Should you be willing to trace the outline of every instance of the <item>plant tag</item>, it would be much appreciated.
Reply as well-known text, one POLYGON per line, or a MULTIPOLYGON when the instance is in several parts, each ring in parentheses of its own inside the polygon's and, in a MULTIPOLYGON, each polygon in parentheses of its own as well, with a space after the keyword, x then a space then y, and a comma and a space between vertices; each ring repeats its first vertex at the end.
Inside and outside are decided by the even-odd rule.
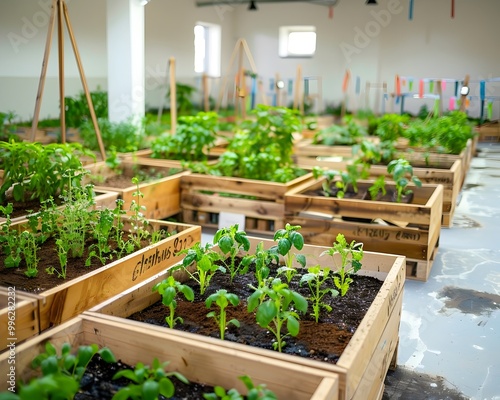
POLYGON ((243 214, 238 213, 220 212, 219 216, 219 220, 218 229, 220 229, 228 227, 232 225, 238 224, 240 230, 245 230, 245 215, 243 214))

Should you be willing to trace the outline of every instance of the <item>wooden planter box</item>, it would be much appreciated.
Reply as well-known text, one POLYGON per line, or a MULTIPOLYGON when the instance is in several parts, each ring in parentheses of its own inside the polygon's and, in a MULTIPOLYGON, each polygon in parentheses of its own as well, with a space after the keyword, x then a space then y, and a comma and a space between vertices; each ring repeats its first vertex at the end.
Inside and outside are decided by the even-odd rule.
MULTIPOLYGON (((189 173, 186 171, 180 171, 172 175, 139 184, 139 189, 143 196, 140 200, 140 204, 146 207, 144 214, 147 219, 164 219, 180 213, 180 177, 189 173)), ((99 183, 95 177, 107 178, 117 174, 104 162, 98 162, 84 167, 92 173, 90 179, 95 185, 95 191, 103 190, 117 193, 119 198, 124 201, 123 210, 129 211, 132 201, 138 199, 134 194, 138 188, 130 181, 130 186, 123 188, 108 186, 104 183, 99 183)), ((167 175, 170 169, 177 167, 173 166, 159 166, 144 161, 134 162, 131 160, 123 160, 120 166, 124 173, 133 176, 134 168, 141 167, 151 167, 167 175)))
POLYGON ((0 353, 9 347, 14 348, 13 344, 16 345, 33 336, 37 335, 39 331, 38 303, 36 299, 25 295, 21 292, 17 292, 14 288, 8 288, 0 287, 0 335, 1 339, 0 346, 0 353))
POLYGON ((222 177, 192 173, 181 177, 181 205, 184 222, 214 228, 218 227, 219 216, 221 212, 226 212, 244 215, 245 221, 245 232, 257 234, 273 234, 275 230, 283 228, 285 224, 285 194, 294 187, 312 179, 312 172, 286 183, 279 183, 242 178, 222 177), (228 197, 227 194, 236 195, 240 197, 228 197), (249 198, 240 198, 247 195, 249 198))
MULTIPOLYGON (((312 182, 306 183, 288 192, 284 199, 290 223, 303 226, 301 231, 307 243, 329 246, 334 242, 338 233, 343 233, 348 241, 355 240, 363 243, 366 250, 403 255, 407 258, 407 277, 425 281, 428 277, 439 243, 442 214, 443 194, 443 185, 424 185, 420 188, 412 187, 414 194, 412 203, 401 203, 330 197, 310 195, 305 193, 322 188, 323 178, 312 182)), ((366 191, 373 181, 358 181, 359 192, 366 191)), ((387 189, 395 186, 387 183, 387 189)))
MULTIPOLYGON (((459 158, 455 160, 443 160, 436 164, 430 164, 428 167, 423 160, 418 161, 414 160, 412 164, 413 168, 413 173, 425 184, 439 184, 443 185, 443 206, 441 227, 451 227, 456 206, 458 205, 460 192, 463 180, 462 175, 463 171, 462 166, 462 162, 459 158)), ((299 167, 310 168, 317 166, 335 170, 344 171, 352 161, 333 161, 334 158, 308 157, 299 157, 298 162, 299 167)), ((369 170, 370 178, 374 179, 381 175, 386 176, 386 181, 390 180, 391 176, 387 171, 387 166, 383 165, 372 165, 369 170)))
MULTIPOLYGON (((241 344, 167 328, 159 328, 165 337, 193 338, 197 342, 205 346, 221 346, 232 352, 245 352, 256 356, 264 362, 269 359, 278 360, 288 364, 311 368, 324 372, 337 374, 340 382, 338 396, 340 400, 353 399, 365 400, 370 399, 382 399, 385 378, 388 368, 396 364, 400 319, 401 315, 405 274, 404 266, 405 258, 401 256, 371 252, 364 252, 363 267, 358 273, 376 277, 383 280, 383 285, 359 326, 336 364, 327 363, 241 344)), ((114 322, 125 322, 124 318, 153 304, 161 299, 157 292, 152 292, 152 287, 167 276, 167 272, 158 275, 93 308, 85 314, 102 317, 114 322)), ((325 258, 319 256, 327 247, 305 245, 301 253, 307 254, 307 267, 319 264, 325 265, 325 258)), ((264 242, 266 249, 276 243, 270 239, 250 238, 252 252, 260 241, 264 242)), ((149 324, 126 319, 128 324, 146 332, 151 329, 149 324)), ((176 275, 177 279, 182 280, 183 275, 176 275)))
POLYGON ((498 121, 491 122, 485 123, 476 127, 476 131, 478 134, 478 141, 483 142, 495 143, 500 142, 500 122, 498 121))
MULTIPOLYGON (((156 357, 160 362, 169 361, 168 370, 180 372, 190 381, 206 384, 212 386, 219 385, 229 389, 234 387, 241 393, 246 393, 246 389, 237 376, 249 375, 255 384, 264 384, 281 399, 307 400, 338 399, 338 378, 335 374, 319 371, 313 368, 300 366, 273 359, 267 359, 242 351, 230 349, 218 345, 199 342, 192 337, 165 335, 163 330, 153 327, 144 328, 139 326, 82 315, 23 344, 16 349, 14 370, 16 379, 26 381, 34 375, 30 366, 32 359, 45 350, 44 345, 47 341, 51 343, 59 350, 64 343, 70 343, 75 351, 78 346, 94 344, 111 349, 117 359, 132 366, 140 361, 149 366, 156 357)), ((5 353, 0 356, 0 372, 3 377, 0 387, 4 391, 8 388, 9 354, 5 353)))
MULTIPOLYGON (((37 301, 39 317, 39 330, 42 331, 66 321, 91 307, 168 268, 179 262, 182 258, 177 252, 201 240, 201 228, 197 226, 162 221, 150 220, 153 229, 165 229, 172 235, 155 244, 148 246, 75 279, 66 281, 62 280, 60 285, 37 294, 24 293, 22 294, 37 301)), ((25 328, 20 325, 18 320, 15 328, 21 330, 25 328)), ((21 225, 13 225, 13 229, 21 225)), ((128 229, 127 222, 124 229, 128 229)))

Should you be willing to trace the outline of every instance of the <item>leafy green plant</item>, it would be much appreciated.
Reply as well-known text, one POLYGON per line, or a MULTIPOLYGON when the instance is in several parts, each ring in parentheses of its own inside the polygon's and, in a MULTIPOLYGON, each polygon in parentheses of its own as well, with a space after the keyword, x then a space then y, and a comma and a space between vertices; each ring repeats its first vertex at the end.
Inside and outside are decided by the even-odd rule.
POLYGON ((373 184, 368 188, 368 192, 370 193, 370 197, 372 200, 376 200, 380 193, 381 196, 385 196, 387 192, 386 188, 385 177, 384 175, 380 175, 380 176, 376 178, 373 184))
POLYGON ((364 165, 354 163, 346 166, 346 171, 340 171, 328 169, 324 169, 316 166, 312 169, 313 177, 316 179, 323 177, 322 188, 326 197, 334 196, 338 198, 344 198, 349 190, 349 186, 351 186, 354 193, 358 193, 358 180, 366 176, 368 172, 364 165))
POLYGON ((248 312, 252 312, 257 308, 256 317, 257 323, 262 327, 268 329, 274 336, 276 340, 272 344, 274 349, 281 352, 286 343, 284 339, 288 336, 297 336, 300 328, 299 317, 297 310, 303 313, 307 312, 308 304, 306 299, 302 295, 288 288, 288 284, 284 283, 278 278, 273 279, 268 279, 267 285, 257 288, 253 288, 254 292, 249 296, 247 306, 248 312), (286 322, 287 334, 282 332, 283 326, 286 322))
POLYGON ((352 145, 360 141, 367 136, 367 132, 365 128, 359 124, 350 116, 345 116, 342 125, 332 125, 317 132, 313 139, 313 144, 322 144, 327 146, 342 145, 352 145))
POLYGON ((130 210, 132 214, 130 217, 131 231, 130 229, 129 240, 133 245, 133 250, 138 249, 142 247, 142 241, 146 239, 150 236, 150 232, 148 231, 147 227, 149 223, 144 215, 145 207, 140 204, 140 199, 144 197, 144 194, 140 191, 139 184, 139 180, 136 176, 132 178, 132 183, 136 186, 136 190, 132 194, 134 198, 131 202, 130 206, 130 210))
POLYGON ((248 391, 245 397, 239 393, 237 389, 233 388, 226 391, 222 386, 214 386, 214 393, 204 394, 204 400, 219 400, 217 399, 225 400, 277 400, 277 396, 274 392, 267 388, 265 384, 255 385, 252 379, 248 375, 244 375, 239 377, 239 378, 245 385, 248 391))
POLYGON ((169 314, 165 319, 170 328, 173 329, 178 320, 181 324, 184 320, 180 317, 175 317, 175 310, 177 306, 176 298, 179 294, 183 294, 187 301, 194 301, 194 292, 190 287, 179 282, 171 274, 169 277, 158 283, 151 289, 155 292, 158 292, 162 297, 162 303, 169 308, 169 314))
POLYGON ((21 248, 19 245, 20 240, 18 231, 10 229, 11 224, 11 220, 10 216, 13 210, 13 204, 11 202, 5 206, 0 205, 0 212, 6 217, 6 221, 0 224, 0 243, 3 253, 7 256, 4 263, 6 268, 13 268, 18 267, 21 261, 21 248))
POLYGON ((155 358, 151 367, 139 362, 135 365, 134 370, 127 369, 119 371, 113 376, 113 379, 125 378, 133 382, 117 391, 112 398, 114 400, 139 399, 146 400, 156 400, 161 395, 167 398, 173 397, 175 393, 175 387, 170 377, 175 377, 180 381, 187 384, 189 383, 185 376, 180 373, 175 371, 171 372, 166 371, 169 362, 160 363, 159 359, 155 358))
POLYGON ((245 232, 239 229, 239 225, 236 224, 231 226, 219 229, 215 234, 213 240, 213 244, 217 244, 223 254, 229 258, 229 263, 224 262, 230 273, 231 283, 235 276, 241 269, 244 265, 236 262, 236 258, 240 250, 248 251, 250 248, 250 242, 245 232))
POLYGON ((328 286, 328 282, 330 278, 331 269, 327 268, 322 268, 318 265, 308 268, 308 273, 301 276, 300 285, 307 284, 310 291, 310 295, 309 299, 312 303, 312 314, 314 317, 317 324, 320 314, 322 308, 327 310, 329 313, 332 309, 331 306, 323 302, 322 299, 328 294, 334 297, 338 295, 338 291, 328 286))
MULTIPOLYGON (((176 98, 177 112, 179 116, 182 116, 192 114, 194 111, 194 105, 192 101, 192 97, 196 92, 197 89, 193 86, 186 84, 176 82, 176 98)), ((171 92, 171 88, 169 88, 166 97, 170 100, 171 92)))
POLYGON ((209 151, 215 146, 217 138, 218 124, 218 115, 214 112, 200 112, 193 116, 183 116, 179 117, 175 134, 166 133, 159 136, 151 142, 152 158, 171 159, 187 161, 200 161, 207 160, 209 151))
POLYGON ((38 260, 37 255, 38 246, 35 235, 30 232, 25 230, 20 235, 19 245, 21 253, 24 257, 26 263, 27 269, 24 273, 30 278, 35 278, 38 274, 38 260))
POLYGON ((401 202, 403 196, 411 194, 412 190, 407 188, 411 180, 416 186, 421 187, 422 183, 418 177, 413 174, 413 168, 408 160, 401 158, 396 160, 391 161, 387 166, 387 171, 391 174, 394 181, 396 185, 397 195, 396 201, 401 202))
POLYGON ((205 303, 207 308, 211 308, 213 301, 218 306, 220 310, 218 314, 214 311, 209 312, 206 316, 210 318, 214 318, 219 326, 220 336, 221 339, 224 340, 225 332, 226 327, 230 324, 232 324, 239 327, 240 325, 238 320, 234 319, 227 321, 227 317, 226 308, 231 304, 236 307, 239 303, 239 299, 237 295, 228 292, 224 289, 221 289, 216 292, 212 294, 206 299, 205 303))
MULTIPOLYGON (((0 202, 4 202, 6 198, 6 191, 12 188, 12 194, 15 201, 23 201, 36 199, 41 201, 56 197, 62 193, 67 186, 68 182, 62 175, 68 170, 84 172, 80 158, 84 156, 95 158, 94 154, 77 143, 55 144, 41 145, 40 143, 18 142, 0 142, 0 169, 4 169, 3 183, 0 187, 0 202)), ((79 182, 75 180, 70 183, 75 185, 79 182)))
POLYGON ((393 141, 385 141, 377 142, 369 140, 363 140, 362 142, 353 146, 353 155, 356 159, 355 163, 360 164, 369 165, 386 164, 393 159, 396 153, 396 149, 393 141))
POLYGON ((256 249, 254 253, 245 255, 241 261, 245 269, 249 268, 250 264, 254 263, 255 272, 255 276, 257 280, 257 286, 260 287, 265 284, 266 279, 269 277, 270 271, 269 265, 273 260, 278 262, 279 256, 265 249, 262 241, 257 244, 256 249))
MULTIPOLYGON (((77 96, 65 96, 65 106, 66 110, 65 115, 67 126, 71 127, 78 128, 85 122, 91 120, 91 115, 86 96, 84 92, 80 92, 77 96)), ((94 111, 97 118, 107 118, 108 114, 108 96, 106 91, 101 90, 99 88, 95 91, 90 92, 90 95, 94 111)))
POLYGON ((83 345, 78 348, 76 354, 72 354, 70 343, 64 343, 61 349, 61 353, 57 355, 57 349, 49 342, 45 342, 45 352, 40 354, 34 358, 31 365, 33 369, 41 369, 41 376, 33 379, 28 384, 20 383, 18 394, 12 393, 4 394, 0 394, 1 400, 30 400, 34 399, 49 400, 65 400, 74 398, 79 389, 81 380, 91 359, 98 353, 106 363, 116 363, 116 360, 111 350, 105 347, 100 349, 97 344, 83 345))
POLYGON ((353 282, 351 275, 356 273, 362 266, 361 261, 363 257, 363 243, 357 243, 353 240, 351 243, 347 243, 344 235, 339 233, 336 237, 336 242, 334 242, 332 247, 325 251, 320 255, 327 255, 331 256, 335 267, 334 284, 340 291, 341 296, 344 296, 347 292, 351 283, 353 282), (340 255, 340 266, 338 263, 335 255, 340 255))
POLYGON ((375 135, 379 137, 383 141, 389 141, 394 142, 399 138, 404 136, 404 131, 409 121, 408 115, 392 114, 385 114, 377 119, 377 126, 375 131, 375 135))
POLYGON ((284 229, 277 230, 274 235, 273 240, 277 241, 277 245, 271 247, 270 252, 283 256, 285 261, 285 266, 280 268, 280 272, 283 271, 288 282, 290 282, 297 271, 293 266, 294 257, 303 268, 306 264, 306 257, 302 254, 295 254, 291 252, 293 247, 300 251, 304 245, 304 238, 300 232, 301 226, 287 223, 284 229))
POLYGON ((199 242, 197 242, 189 248, 181 250, 178 254, 186 254, 182 261, 182 267, 188 274, 194 280, 200 285, 200 294, 204 294, 210 283, 210 281, 214 274, 218 271, 225 273, 226 269, 222 266, 216 264, 221 258, 220 254, 214 251, 211 244, 207 242, 204 246, 199 242), (196 270, 192 273, 189 268, 194 262, 196 265, 196 270))

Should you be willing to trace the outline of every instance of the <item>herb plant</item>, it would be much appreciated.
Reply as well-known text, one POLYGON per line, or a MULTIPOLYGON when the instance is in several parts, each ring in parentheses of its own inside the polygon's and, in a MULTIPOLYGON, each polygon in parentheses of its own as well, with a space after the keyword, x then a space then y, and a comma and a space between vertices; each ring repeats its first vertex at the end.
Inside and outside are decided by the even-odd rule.
POLYGON ((336 238, 336 241, 330 249, 324 251, 321 255, 327 255, 331 256, 335 267, 334 284, 340 291, 341 296, 344 296, 347 292, 351 283, 353 282, 351 275, 356 273, 362 266, 361 261, 363 257, 363 243, 357 243, 353 240, 351 243, 347 243, 344 235, 339 233, 336 238), (336 255, 340 256, 340 265, 338 265, 337 260, 336 255))
POLYGON ((226 327, 230 324, 232 324, 238 327, 240 326, 239 321, 234 319, 227 321, 226 308, 230 305, 237 306, 239 303, 239 299, 237 295, 228 292, 224 289, 220 289, 208 297, 205 302, 207 308, 211 308, 213 301, 218 306, 220 310, 218 314, 214 311, 209 312, 206 316, 210 318, 214 318, 219 326, 220 333, 220 337, 223 341, 226 327))
POLYGON ((155 357, 151 367, 139 362, 135 366, 133 371, 129 369, 118 371, 112 379, 126 378, 133 382, 116 392, 112 399, 115 400, 125 400, 130 398, 134 399, 151 400, 156 400, 161 395, 167 398, 173 397, 175 393, 175 387, 170 378, 173 376, 182 382, 187 384, 190 382, 180 373, 175 371, 171 372, 166 372, 166 367, 170 362, 159 363, 161 362, 155 357))
POLYGON ((323 308, 329 312, 333 309, 331 306, 323 302, 322 299, 328 294, 334 297, 340 293, 328 285, 328 281, 330 280, 330 275, 331 269, 327 268, 321 268, 319 265, 308 268, 308 272, 302 276, 300 281, 300 285, 307 284, 310 291, 310 295, 309 299, 312 303, 312 315, 314 316, 316 323, 318 323, 321 309, 323 308))
POLYGON ((421 187, 422 183, 418 177, 413 175, 413 168, 407 159, 400 158, 390 162, 387 167, 387 171, 391 174, 394 181, 396 185, 397 195, 396 201, 401 202, 403 196, 410 195, 413 191, 407 188, 411 180, 416 186, 421 187))
POLYGON ((212 245, 208 243, 203 246, 200 242, 197 242, 189 248, 181 250, 178 254, 186 254, 182 262, 182 267, 188 274, 194 280, 200 285, 200 294, 204 294, 210 283, 210 281, 214 274, 218 271, 225 273, 226 269, 222 266, 216 264, 221 258, 220 254, 216 252, 212 249, 212 245), (196 270, 192 273, 189 268, 194 262, 196 265, 196 270))
POLYGON ((295 310, 305 313, 308 307, 307 301, 303 296, 296 292, 289 289, 288 284, 284 283, 278 278, 268 279, 267 284, 258 288, 249 296, 247 306, 248 312, 252 312, 257 308, 256 317, 257 323, 262 327, 268 329, 275 337, 276 341, 273 342, 273 348, 281 352, 286 343, 284 339, 289 335, 294 336, 298 335, 300 326, 299 321, 299 315, 295 310), (287 334, 282 332, 283 326, 286 322, 287 334))
POLYGON ((0 243, 3 253, 7 256, 5 260, 5 266, 8 268, 13 268, 18 267, 21 261, 21 248, 19 245, 19 235, 18 231, 10 229, 11 224, 11 220, 10 216, 13 210, 13 206, 10 202, 7 206, 0 205, 0 212, 6 217, 6 221, 0 224, 0 243))
POLYGON ((294 257, 303 268, 306 264, 306 257, 302 254, 293 254, 291 251, 293 247, 300 251, 304 245, 304 238, 300 232, 301 226, 297 225, 291 225, 287 223, 284 229, 280 229, 275 232, 273 240, 277 241, 277 245, 271 247, 270 252, 283 256, 285 261, 285 266, 281 270, 285 275, 288 282, 290 282, 297 271, 293 266, 294 257))
POLYGON ((246 270, 253 262, 255 270, 255 276, 257 280, 257 286, 260 287, 265 284, 266 279, 269 277, 270 271, 269 265, 273 260, 277 262, 279 260, 279 256, 275 253, 274 254, 268 250, 264 249, 264 245, 262 241, 257 244, 256 249, 254 253, 245 255, 241 261, 246 270))
POLYGON ((376 200, 380 193, 382 195, 380 196, 385 196, 387 192, 386 188, 385 177, 384 175, 380 175, 380 176, 376 178, 374 182, 368 189, 370 196, 371 200, 376 200))
POLYGON ((223 254, 228 256, 229 260, 229 263, 224 262, 230 273, 231 281, 232 282, 235 276, 240 270, 243 265, 236 262, 236 258, 240 250, 248 251, 250 247, 250 242, 245 232, 239 229, 238 223, 229 227, 219 229, 215 234, 213 239, 213 243, 218 245, 223 254))
POLYGON ((177 306, 176 298, 181 292, 189 302, 194 300, 194 292, 190 287, 179 282, 171 274, 169 277, 155 285, 152 289, 155 293, 156 290, 162 297, 162 303, 169 308, 169 315, 164 319, 172 330, 178 320, 182 324, 184 320, 180 317, 175 317, 175 310, 177 306))
POLYGON ((263 384, 255 385, 252 379, 248 375, 244 375, 239 377, 239 378, 245 385, 248 391, 246 396, 244 396, 238 392, 238 390, 234 388, 230 389, 226 392, 224 388, 220 386, 214 386, 214 393, 204 394, 204 399, 207 400, 267 400, 277 400, 276 394, 269 389, 263 384))

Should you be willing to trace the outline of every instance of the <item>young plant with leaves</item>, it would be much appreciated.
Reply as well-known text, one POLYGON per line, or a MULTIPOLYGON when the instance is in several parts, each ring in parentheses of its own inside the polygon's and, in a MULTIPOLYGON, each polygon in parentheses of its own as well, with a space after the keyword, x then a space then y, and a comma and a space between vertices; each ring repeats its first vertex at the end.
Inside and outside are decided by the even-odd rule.
POLYGON ((370 195, 371 200, 376 200, 379 195, 384 196, 385 196, 387 192, 386 187, 385 177, 384 175, 380 175, 368 189, 368 191, 370 195))
POLYGON ((286 343, 284 339, 288 336, 297 336, 300 328, 299 317, 298 311, 306 314, 308 306, 307 300, 303 296, 289 288, 288 284, 284 283, 278 278, 268 279, 267 284, 258 288, 253 288, 254 292, 249 296, 247 306, 248 312, 252 312, 257 308, 256 317, 257 323, 262 327, 267 329, 274 335, 276 340, 272 344, 274 349, 281 352, 286 343), (285 323, 286 323, 287 333, 282 332, 285 323))
POLYGON ((112 352, 107 348, 100 348, 95 344, 80 346, 74 355, 71 351, 71 346, 68 342, 62 345, 61 354, 57 354, 56 348, 48 341, 45 345, 45 352, 38 355, 32 362, 32 368, 36 369, 41 368, 41 376, 33 379, 27 384, 21 383, 17 394, 12 393, 0 394, 0 399, 5 400, 31 400, 35 399, 48 400, 60 400, 73 399, 80 387, 81 380, 92 358, 98 353, 106 363, 116 363, 116 360, 112 352))
POLYGON ((226 327, 230 324, 232 324, 239 328, 240 324, 238 320, 234 319, 227 321, 227 315, 226 310, 229 305, 230 304, 236 307, 239 303, 239 299, 237 295, 228 292, 224 289, 221 289, 216 292, 212 294, 206 299, 205 303, 207 308, 210 308, 214 302, 220 309, 219 313, 212 311, 207 314, 207 317, 214 318, 219 326, 220 336, 221 339, 224 340, 225 332, 226 327))
POLYGON ((257 280, 257 287, 260 287, 265 284, 266 279, 269 277, 270 271, 269 265, 274 261, 277 262, 279 261, 279 256, 275 253, 269 252, 271 251, 265 249, 262 241, 257 244, 255 252, 245 255, 241 261, 245 269, 248 269, 251 264, 253 263, 255 270, 255 276, 257 280))
POLYGON ((225 264, 230 273, 230 280, 232 282, 237 273, 242 271, 243 264, 235 262, 238 254, 239 254, 240 250, 248 251, 250 248, 250 242, 245 231, 239 230, 239 225, 237 224, 231 226, 219 229, 215 234, 213 240, 213 244, 217 244, 224 255, 230 259, 228 264, 224 259, 224 264, 225 264))
POLYGON ((11 220, 10 216, 13 210, 13 204, 11 202, 6 206, 0 205, 0 212, 6 217, 6 221, 0 224, 0 245, 4 254, 7 256, 4 263, 6 268, 14 268, 18 267, 21 261, 21 249, 19 245, 20 238, 17 230, 10 229, 11 224, 11 220))
POLYGON ((197 242, 189 248, 181 250, 178 254, 186 254, 182 261, 182 268, 187 272, 189 276, 199 284, 200 288, 200 294, 204 294, 209 285, 212 278, 217 271, 224 273, 227 271, 224 267, 216 264, 221 260, 221 255, 212 249, 213 245, 207 242, 204 246, 199 242, 197 242), (195 262, 196 270, 192 273, 189 268, 195 262))
POLYGON ((312 315, 314 316, 316 323, 318 323, 321 309, 324 309, 328 312, 332 311, 332 307, 322 301, 325 296, 329 294, 335 298, 339 293, 338 291, 328 286, 328 282, 330 278, 331 269, 327 268, 322 268, 319 265, 308 268, 308 272, 302 276, 300 281, 300 285, 307 284, 310 291, 310 295, 309 299, 312 304, 312 315))
POLYGON ((284 229, 280 229, 275 232, 273 240, 278 244, 270 248, 269 252, 283 256, 285 262, 285 266, 278 268, 278 273, 284 273, 288 282, 290 282, 297 271, 293 266, 294 257, 303 268, 306 264, 306 259, 305 255, 292 253, 292 247, 300 251, 304 245, 304 238, 300 232, 301 226, 287 223, 284 229))
POLYGON ((207 400, 268 400, 277 400, 277 396, 274 392, 267 388, 265 384, 256 385, 248 375, 244 375, 239 377, 246 387, 248 391, 246 396, 239 393, 237 389, 233 388, 226 391, 222 386, 215 386, 213 393, 204 394, 204 399, 207 400))
POLYGON ((180 373, 175 371, 171 372, 166 371, 169 362, 160 363, 159 359, 155 358, 151 367, 140 362, 135 365, 134 370, 127 369, 119 371, 113 376, 114 380, 120 378, 125 378, 133 382, 115 393, 112 400, 124 400, 129 399, 158 400, 160 395, 166 398, 172 398, 175 393, 175 386, 170 377, 174 377, 183 383, 190 384, 185 376, 180 373))
POLYGON ((175 310, 177 306, 176 297, 181 294, 189 301, 194 301, 194 292, 190 287, 179 282, 171 274, 169 277, 155 285, 152 289, 153 292, 158 292, 162 298, 162 303, 169 308, 169 313, 165 319, 169 327, 172 329, 177 322, 183 323, 183 319, 180 317, 175 317, 175 310))
POLYGON ((335 267, 334 272, 336 275, 333 276, 334 284, 340 291, 341 296, 344 296, 347 292, 351 283, 353 282, 351 275, 356 273, 362 266, 361 261, 363 257, 363 243, 357 243, 353 240, 351 243, 347 243, 344 235, 339 233, 336 238, 336 242, 334 242, 332 247, 322 253, 321 256, 326 255, 331 256, 335 267), (340 266, 339 263, 339 256, 340 258, 340 266))
POLYGON ((391 174, 394 181, 396 185, 397 195, 396 200, 398 203, 402 201, 403 196, 406 196, 412 193, 412 190, 407 188, 411 180, 417 187, 421 187, 422 183, 418 177, 413 174, 413 168, 407 159, 400 158, 390 162, 387 167, 387 171, 391 174))

